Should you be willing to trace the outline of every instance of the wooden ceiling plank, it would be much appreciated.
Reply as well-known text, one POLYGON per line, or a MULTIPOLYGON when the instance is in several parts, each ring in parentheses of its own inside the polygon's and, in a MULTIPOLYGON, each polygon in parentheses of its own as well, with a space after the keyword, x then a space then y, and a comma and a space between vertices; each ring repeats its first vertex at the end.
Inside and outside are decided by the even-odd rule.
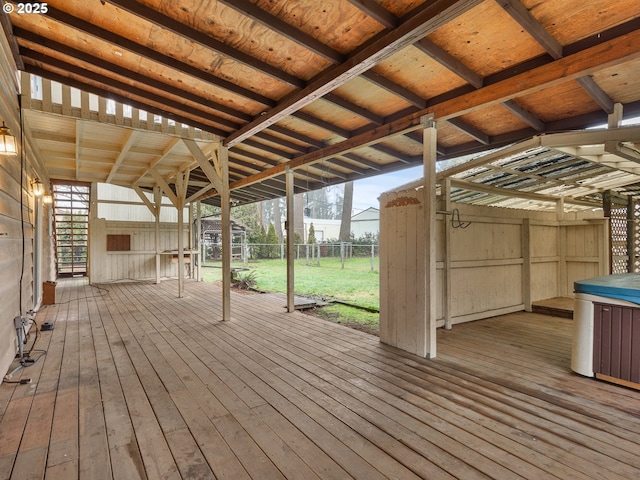
POLYGON ((546 124, 537 117, 525 109, 520 106, 515 100, 508 100, 502 103, 503 107, 504 107, 510 111, 519 118, 536 130, 541 132, 546 130, 546 124))
POLYGON ((261 9, 255 5, 245 0, 217 0, 221 3, 229 7, 261 24, 285 37, 335 64, 340 63, 345 59, 343 55, 330 47, 311 36, 295 28, 289 24, 261 9))
POLYGON ((468 67, 451 55, 445 50, 429 40, 425 38, 415 43, 414 45, 423 52, 453 72, 476 88, 482 87, 483 83, 483 77, 468 67))
POLYGON ((215 76, 193 66, 178 61, 173 58, 149 48, 95 25, 68 14, 49 5, 47 16, 66 25, 124 49, 165 66, 206 82, 233 93, 267 106, 275 106, 276 102, 251 90, 236 85, 231 82, 215 76))
POLYGON ((425 8, 391 31, 381 36, 341 64, 329 68, 319 75, 304 88, 287 96, 274 107, 265 112, 258 118, 229 136, 225 140, 225 145, 229 147, 241 142, 252 135, 266 128, 305 106, 353 78, 367 71, 376 64, 394 54, 399 50, 426 36, 441 26, 446 24, 480 3, 482 0, 433 0, 425 8))
POLYGON ((563 47, 533 16, 522 4, 519 0, 496 0, 501 7, 510 15, 555 59, 560 59, 563 55, 563 47))
POLYGON ((178 21, 140 3, 129 0, 106 0, 121 9, 186 39, 191 42, 195 43, 273 78, 296 88, 304 87, 304 81, 240 51, 178 21))
MULTIPOLYGON (((253 119, 253 117, 237 110, 230 108, 225 105, 215 102, 208 98, 178 88, 173 84, 162 82, 86 53, 76 49, 21 28, 16 27, 14 31, 17 38, 25 40, 29 42, 45 46, 50 49, 86 63, 95 66, 140 83, 191 101, 221 112, 247 122, 253 119)), ((238 128, 237 124, 229 122, 226 126, 232 128, 238 128)), ((226 120, 219 118, 220 123, 224 125, 226 120)))

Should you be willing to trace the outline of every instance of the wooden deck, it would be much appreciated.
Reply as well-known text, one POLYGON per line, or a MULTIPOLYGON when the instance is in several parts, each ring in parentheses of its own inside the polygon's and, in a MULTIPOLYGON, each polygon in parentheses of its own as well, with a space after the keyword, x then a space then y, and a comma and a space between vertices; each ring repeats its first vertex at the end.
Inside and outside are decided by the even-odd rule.
POLYGON ((58 282, 57 304, 42 309, 37 320, 56 324, 53 331, 44 332, 39 347, 48 351, 45 358, 19 373, 33 384, 0 386, 0 479, 227 479, 280 479, 483 478, 640 479, 640 392, 577 376, 569 371, 571 320, 522 312, 439 331, 439 358, 432 360, 421 359, 384 346, 375 337, 299 313, 285 314, 283 297, 275 295, 233 294, 233 321, 220 323, 219 289, 209 284, 187 282, 185 299, 176 299, 176 283, 87 285, 72 279, 58 282))

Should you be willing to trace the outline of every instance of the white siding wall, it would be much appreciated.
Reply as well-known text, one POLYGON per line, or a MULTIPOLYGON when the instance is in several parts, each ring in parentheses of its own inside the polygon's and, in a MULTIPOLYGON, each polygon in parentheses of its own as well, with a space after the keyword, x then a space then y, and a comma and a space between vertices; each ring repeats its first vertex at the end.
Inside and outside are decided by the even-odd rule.
MULTIPOLYGON (((40 171, 37 163, 33 159, 29 138, 25 138, 26 150, 24 157, 25 168, 21 175, 21 156, 0 156, 0 382, 11 366, 17 350, 17 338, 13 319, 38 306, 39 298, 34 298, 33 274, 38 270, 38 278, 42 281, 52 280, 50 238, 47 231, 42 231, 40 264, 34 266, 34 230, 36 222, 43 229, 47 229, 49 208, 40 209, 42 221, 34 222, 35 200, 29 189, 30 182, 35 176, 46 183, 46 172, 40 171), (20 279, 22 275, 22 289, 20 292, 20 279)), ((20 126, 18 102, 18 75, 4 33, 0 31, 0 118, 17 138, 20 139, 20 126)))
MULTIPOLYGON (((452 324, 489 317, 494 315, 526 309, 527 302, 559 296, 573 296, 573 281, 607 274, 606 220, 601 217, 584 221, 572 216, 571 220, 558 221, 553 213, 453 204, 459 211, 462 222, 471 222, 467 228, 451 228, 448 258, 451 266, 450 319, 452 324), (527 229, 529 237, 529 252, 524 251, 527 229)), ((380 254, 380 329, 382 342, 414 352, 415 331, 424 326, 424 235, 421 191, 412 190, 385 193, 380 198, 381 211, 380 254)), ((444 324, 446 295, 445 282, 445 222, 451 222, 451 216, 439 214, 437 218, 436 242, 437 262, 437 314, 439 327, 444 324)), ((586 216, 594 217, 590 211, 586 216)))
MULTIPOLYGON (((112 222, 101 219, 93 219, 90 223, 90 277, 91 283, 96 283, 126 280, 148 280, 156 278, 155 247, 155 224, 139 222, 112 222), (131 245, 131 251, 125 252, 107 252, 106 239, 108 234, 130 235, 131 245)), ((177 224, 171 223, 160 223, 160 251, 171 250, 177 250, 178 242, 177 224)), ((178 273, 178 263, 172 263, 172 255, 160 255, 160 277, 176 277, 178 273)), ((183 233, 185 245, 188 245, 188 228, 183 233)))

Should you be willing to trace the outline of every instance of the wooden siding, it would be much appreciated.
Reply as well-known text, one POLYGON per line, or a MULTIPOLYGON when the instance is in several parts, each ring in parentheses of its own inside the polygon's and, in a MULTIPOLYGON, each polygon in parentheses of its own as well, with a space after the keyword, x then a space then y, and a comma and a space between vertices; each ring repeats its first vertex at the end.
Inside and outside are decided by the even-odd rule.
MULTIPOLYGON (((97 283, 124 280, 147 280, 156 278, 155 224, 138 222, 112 222, 101 219, 92 219, 90 223, 90 278, 92 283, 97 283), (130 235, 130 251, 107 251, 107 235, 130 235)), ((160 252, 166 251, 177 250, 178 246, 177 224, 160 223, 160 252)), ((172 262, 172 255, 160 255, 160 277, 176 277, 178 273, 178 264, 172 262)), ((183 233, 185 245, 189 245, 189 234, 187 228, 183 233)))
MULTIPOLYGON (((0 365, 0 372, 6 372, 17 351, 17 338, 13 319, 36 307, 41 297, 41 290, 35 289, 37 298, 34 298, 34 277, 41 281, 53 280, 51 238, 49 229, 50 211, 46 207, 39 210, 42 216, 39 222, 35 222, 35 198, 31 192, 30 181, 37 177, 45 184, 47 176, 33 159, 33 151, 27 139, 24 160, 20 155, 10 156, 0 155, 0 270, 2 277, 0 284, 0 365), (34 244, 36 223, 42 230, 41 235, 40 264, 34 265, 34 244)), ((18 101, 18 77, 10 50, 4 35, 0 35, 0 118, 17 138, 20 139, 20 123, 18 101)))
POLYGON ((39 320, 55 323, 55 330, 44 333, 39 347, 48 351, 46 357, 20 374, 33 384, 0 386, 0 478, 17 479, 181 479, 385 479, 526 479, 557 478, 624 480, 640 477, 640 393, 570 373, 571 321, 524 312, 438 331, 439 359, 425 360, 379 343, 378 338, 297 312, 286 314, 284 295, 233 294, 234 319, 220 323, 219 287, 187 281, 188 298, 175 298, 175 281, 160 284, 138 283, 87 286, 85 281, 65 280, 58 283, 58 304, 41 310, 39 320))
MULTIPOLYGON (((478 206, 451 203, 451 212, 438 214, 435 242, 437 255, 437 309, 438 327, 446 323, 444 306, 450 301, 449 318, 453 324, 529 309, 532 301, 561 296, 573 296, 573 281, 606 274, 607 262, 605 232, 606 219, 600 218, 578 219, 575 214, 566 220, 557 220, 555 213, 478 206), (457 212, 453 219, 447 251, 445 239, 445 223, 451 223, 453 210, 457 212), (447 264, 451 283, 450 292, 446 291, 444 279, 447 264)), ((421 190, 411 189, 383 194, 380 198, 381 221, 380 260, 380 335, 384 342, 415 354, 415 332, 424 327, 424 281, 423 277, 424 237, 421 190)))

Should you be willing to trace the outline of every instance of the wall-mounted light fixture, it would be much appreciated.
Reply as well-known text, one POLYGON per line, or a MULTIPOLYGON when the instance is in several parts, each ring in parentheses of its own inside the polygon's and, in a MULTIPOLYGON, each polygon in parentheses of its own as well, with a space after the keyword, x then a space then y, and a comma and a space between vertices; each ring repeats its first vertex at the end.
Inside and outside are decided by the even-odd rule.
POLYGON ((17 153, 16 140, 15 136, 13 136, 8 128, 3 121, 0 130, 0 155, 13 155, 17 153))
POLYGON ((46 205, 52 205, 53 203, 53 196, 50 194, 45 194, 43 197, 43 204, 46 205))
POLYGON ((36 178, 31 182, 32 191, 35 196, 42 196, 44 193, 44 186, 40 180, 36 178))

